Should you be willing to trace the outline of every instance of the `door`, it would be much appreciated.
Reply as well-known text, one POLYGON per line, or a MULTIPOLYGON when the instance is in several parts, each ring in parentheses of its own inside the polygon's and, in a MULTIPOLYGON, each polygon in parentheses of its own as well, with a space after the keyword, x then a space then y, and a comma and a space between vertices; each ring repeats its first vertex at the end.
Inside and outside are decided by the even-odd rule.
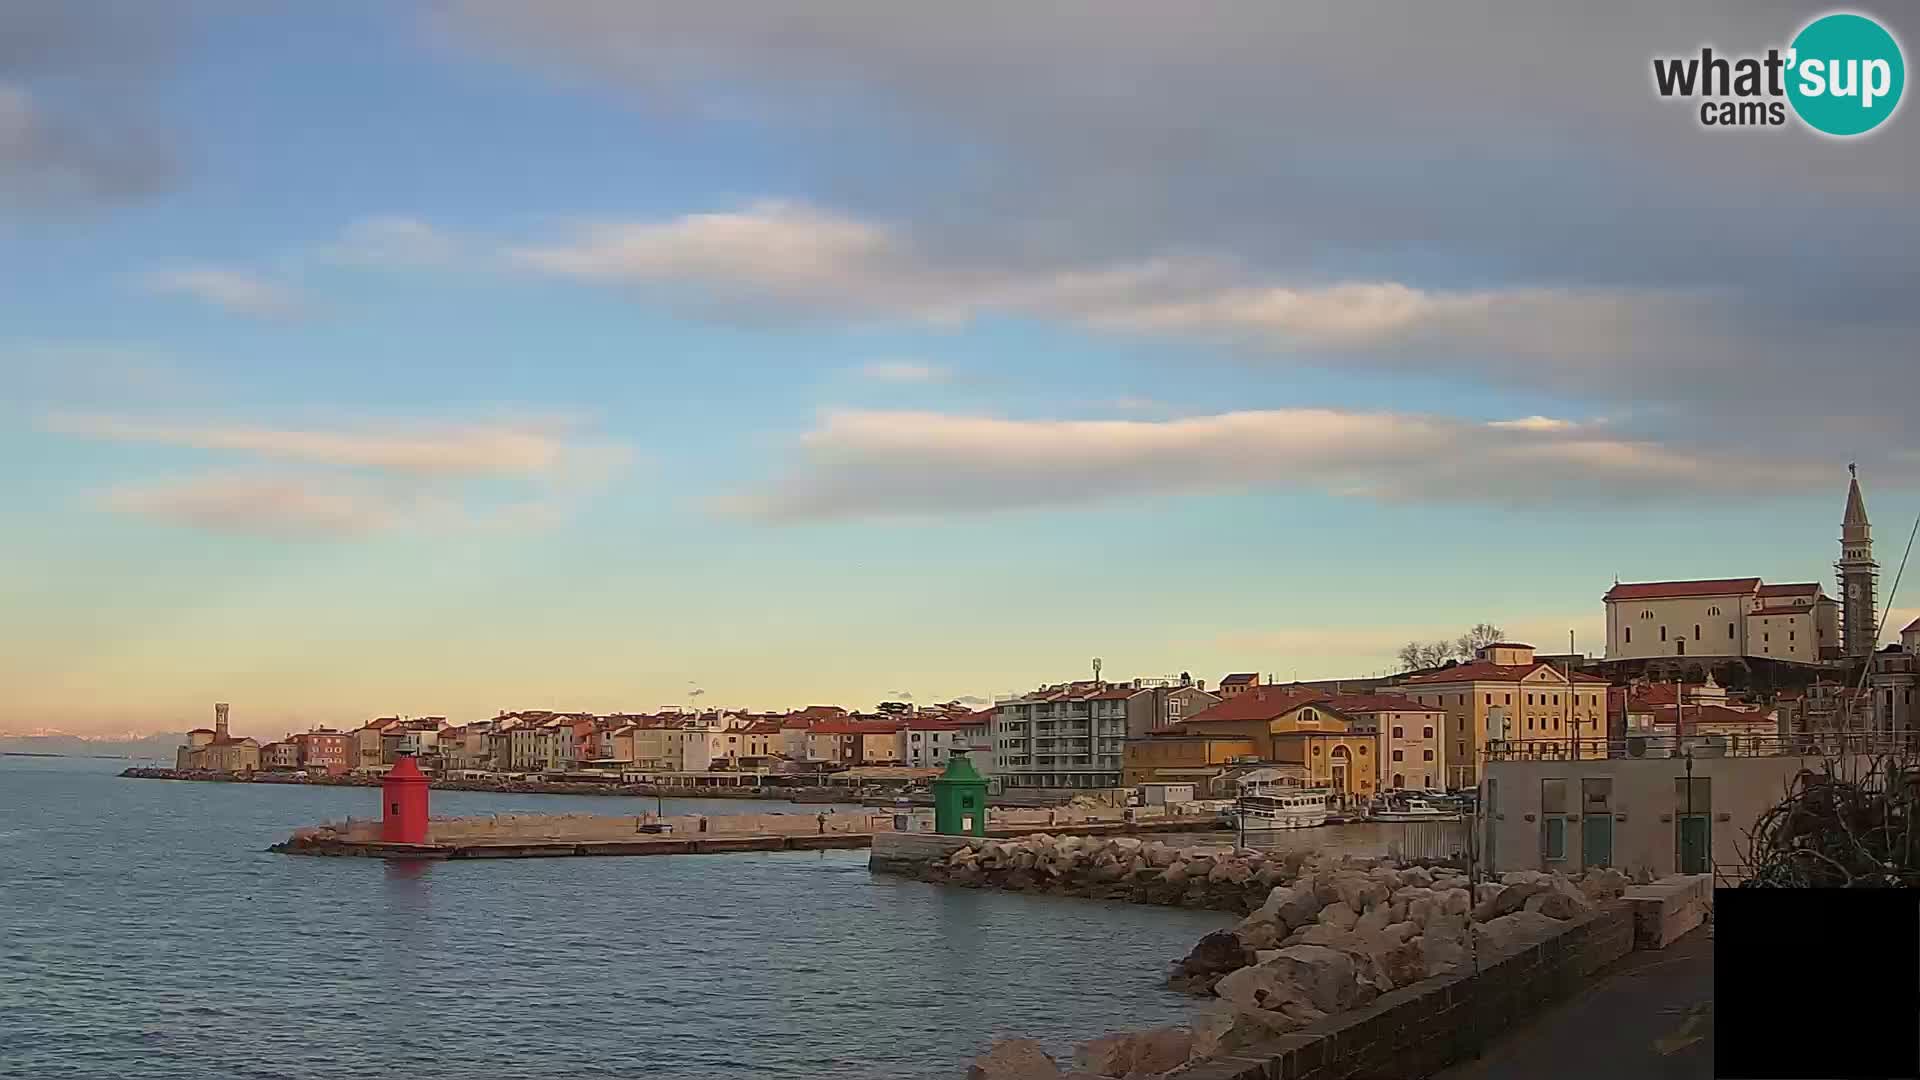
POLYGON ((1583 862, 1586 867, 1605 867, 1611 865, 1611 849, 1614 819, 1611 815, 1583 816, 1582 823, 1582 842, 1583 862))
POLYGON ((1710 872, 1710 844, 1709 835, 1710 815, 1697 814, 1693 815, 1681 815, 1678 820, 1679 831, 1677 864, 1679 872, 1685 874, 1701 874, 1710 872))
POLYGON ((1498 873, 1499 867, 1495 843, 1496 833, 1496 812, 1498 801, 1498 785, 1495 779, 1490 778, 1484 781, 1485 789, 1484 798, 1479 810, 1484 826, 1483 852, 1486 868, 1498 873))
POLYGON ((1703 777, 1676 777, 1675 808, 1676 836, 1676 868, 1679 873, 1703 874, 1712 872, 1711 830, 1712 808, 1711 779, 1703 777))

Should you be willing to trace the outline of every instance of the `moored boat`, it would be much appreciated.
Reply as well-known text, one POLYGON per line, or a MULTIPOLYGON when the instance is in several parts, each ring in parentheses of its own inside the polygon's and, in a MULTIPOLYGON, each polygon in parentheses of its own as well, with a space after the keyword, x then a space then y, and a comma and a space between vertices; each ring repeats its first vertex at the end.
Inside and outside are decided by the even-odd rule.
POLYGON ((1230 812, 1230 820, 1235 827, 1245 832, 1256 832, 1317 827, 1325 824, 1329 815, 1330 793, 1325 789, 1302 789, 1295 791, 1273 792, 1242 796, 1230 812))

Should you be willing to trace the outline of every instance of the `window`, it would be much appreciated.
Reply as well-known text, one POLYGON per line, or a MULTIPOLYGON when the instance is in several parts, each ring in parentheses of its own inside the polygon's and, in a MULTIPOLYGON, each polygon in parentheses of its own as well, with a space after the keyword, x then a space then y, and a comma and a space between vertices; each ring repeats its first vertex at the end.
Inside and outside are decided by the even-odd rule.
POLYGON ((1433 750, 1429 749, 1423 751, 1423 760, 1428 761, 1433 761, 1435 757, 1433 750))
POLYGON ((1435 729, 1431 726, 1427 726, 1423 728, 1423 738, 1431 740, 1435 734, 1435 729))
POLYGON ((1796 636, 1796 632, 1790 629, 1789 634, 1789 640, 1790 642, 1794 641, 1796 636))
POLYGON ((1729 640, 1733 640, 1735 637, 1735 624, 1730 621, 1727 625, 1727 636, 1729 640))
POLYGON ((1660 639, 1663 643, 1668 640, 1667 629, 1664 625, 1660 627, 1660 639))
POLYGON ((1701 640, 1701 628, 1700 624, 1695 624, 1693 635, 1695 641, 1701 640))
POLYGON ((1625 642, 1630 644, 1632 640, 1631 633, 1631 627, 1627 627, 1625 630, 1625 642))
POLYGON ((1404 729, 1400 726, 1394 726, 1392 729, 1392 737, 1395 739, 1400 739, 1404 737, 1404 729))
POLYGON ((1358 748, 1358 752, 1362 757, 1368 754, 1369 750, 1368 746, 1362 743, 1358 748))
POLYGON ((1763 642, 1767 642, 1770 641, 1770 634, 1763 633, 1763 642))
POLYGON ((1706 614, 1710 617, 1716 617, 1721 615, 1722 613, 1721 609, 1716 606, 1710 606, 1706 614))
POLYGON ((1492 695, 1489 693, 1485 695, 1485 704, 1489 705, 1493 704, 1493 700, 1492 695))
POLYGON ((1316 756, 1321 753, 1321 746, 1315 745, 1312 749, 1312 753, 1316 756))
POLYGON ((1396 773, 1393 777, 1392 783, 1395 788, 1403 788, 1405 784, 1404 774, 1396 773))
POLYGON ((1527 719, 1526 724, 1528 730, 1533 730, 1535 725, 1535 721, 1533 717, 1529 716, 1527 719))
POLYGON ((1640 618, 1644 620, 1650 620, 1654 617, 1654 613, 1649 609, 1647 609, 1642 611, 1640 618))
POLYGON ((1504 704, 1511 705, 1512 703, 1512 693, 1507 693, 1504 697, 1504 704))
POLYGON ((1392 760, 1397 762, 1405 760, 1403 751, 1399 749, 1392 750, 1392 760))
POLYGON ((1527 705, 1534 705, 1534 696, 1531 692, 1527 696, 1527 705))

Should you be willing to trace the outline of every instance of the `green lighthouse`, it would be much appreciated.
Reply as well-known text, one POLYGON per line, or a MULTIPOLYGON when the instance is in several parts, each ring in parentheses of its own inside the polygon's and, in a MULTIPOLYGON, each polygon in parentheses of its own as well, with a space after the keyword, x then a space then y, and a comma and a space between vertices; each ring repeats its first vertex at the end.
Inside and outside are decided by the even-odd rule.
POLYGON ((978 774, 963 751, 956 751, 951 754, 944 774, 932 781, 935 809, 935 832, 940 834, 985 836, 987 831, 986 779, 978 774))

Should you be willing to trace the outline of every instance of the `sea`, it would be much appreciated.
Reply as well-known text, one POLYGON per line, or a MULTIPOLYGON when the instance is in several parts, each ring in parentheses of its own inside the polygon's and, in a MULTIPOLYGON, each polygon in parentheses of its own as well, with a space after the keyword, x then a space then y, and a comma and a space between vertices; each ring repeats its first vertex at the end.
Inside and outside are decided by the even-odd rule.
MULTIPOLYGON (((1035 1037, 1065 1060, 1076 1042, 1109 1032, 1187 1021, 1198 1003, 1161 987, 1167 964, 1232 917, 1217 913, 933 886, 869 873, 865 851, 407 863, 278 855, 265 850, 297 827, 379 813, 373 789, 120 779, 126 761, 0 756, 0 1077, 36 1080, 322 1080, 405 1077, 411 1080, 957 1079, 997 1035, 1035 1037)), ((655 799, 433 792, 435 816, 519 812, 638 814, 656 809, 655 799)), ((821 807, 759 801, 667 799, 670 813, 818 812, 821 807)))

